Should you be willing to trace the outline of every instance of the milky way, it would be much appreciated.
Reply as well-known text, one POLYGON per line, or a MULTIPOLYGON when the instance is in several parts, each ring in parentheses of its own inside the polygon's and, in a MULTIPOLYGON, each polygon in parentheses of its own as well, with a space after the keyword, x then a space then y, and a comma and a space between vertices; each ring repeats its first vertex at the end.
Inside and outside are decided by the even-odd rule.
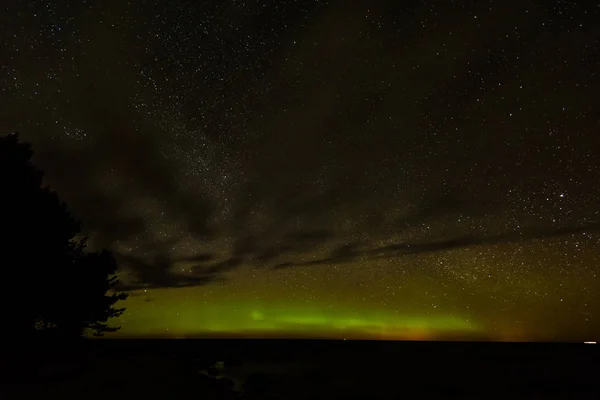
POLYGON ((503 1, 458 2, 380 1, 219 1, 208 7, 192 1, 13 1, 3 4, 0 45, 0 134, 17 131, 35 147, 37 164, 46 171, 46 179, 80 218, 93 246, 111 248, 119 261, 122 289, 130 292, 119 334, 173 336, 213 335, 362 337, 367 338, 486 338, 496 340, 583 340, 600 336, 600 176, 597 91, 599 86, 600 9, 575 2, 503 1))

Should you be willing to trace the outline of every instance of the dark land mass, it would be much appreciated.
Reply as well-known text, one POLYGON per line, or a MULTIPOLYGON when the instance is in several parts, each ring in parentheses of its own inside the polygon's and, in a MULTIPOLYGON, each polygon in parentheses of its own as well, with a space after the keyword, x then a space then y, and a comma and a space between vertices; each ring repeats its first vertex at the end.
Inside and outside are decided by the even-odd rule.
POLYGON ((177 340, 83 340, 71 344, 57 343, 4 343, 2 398, 152 399, 194 398, 199 399, 364 399, 445 398, 499 399, 532 398, 555 399, 600 398, 600 346, 575 343, 491 343, 469 342, 403 342, 379 341, 185 339, 177 340))

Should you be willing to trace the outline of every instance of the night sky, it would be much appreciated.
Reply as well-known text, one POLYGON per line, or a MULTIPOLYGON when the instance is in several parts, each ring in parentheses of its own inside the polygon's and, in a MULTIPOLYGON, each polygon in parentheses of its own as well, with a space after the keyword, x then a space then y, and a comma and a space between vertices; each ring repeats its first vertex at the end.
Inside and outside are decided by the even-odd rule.
POLYGON ((593 2, 558 1, 240 1, 117 0, 95 1, 7 0, 0 5, 0 134, 17 132, 34 146, 36 164, 46 172, 46 179, 82 221, 93 247, 110 247, 120 264, 121 289, 130 292, 118 335, 421 339, 596 340, 600 334, 600 7, 593 2))

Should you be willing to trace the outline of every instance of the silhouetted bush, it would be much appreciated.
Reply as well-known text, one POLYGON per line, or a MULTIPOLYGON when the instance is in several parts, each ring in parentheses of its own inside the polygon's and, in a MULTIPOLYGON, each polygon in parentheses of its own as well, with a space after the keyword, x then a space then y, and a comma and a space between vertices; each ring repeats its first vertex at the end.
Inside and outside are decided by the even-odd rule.
POLYGON ((3 318, 6 333, 21 337, 29 335, 60 337, 78 337, 89 331, 97 335, 119 329, 107 325, 108 319, 120 315, 124 310, 112 306, 119 300, 125 299, 127 295, 122 293, 108 294, 118 281, 114 275, 117 265, 110 252, 104 250, 97 252, 85 251, 87 238, 80 238, 80 224, 71 214, 67 207, 51 189, 42 185, 43 174, 30 162, 33 153, 29 144, 20 142, 17 134, 10 134, 0 138, 0 264, 2 268, 2 282, 3 318))

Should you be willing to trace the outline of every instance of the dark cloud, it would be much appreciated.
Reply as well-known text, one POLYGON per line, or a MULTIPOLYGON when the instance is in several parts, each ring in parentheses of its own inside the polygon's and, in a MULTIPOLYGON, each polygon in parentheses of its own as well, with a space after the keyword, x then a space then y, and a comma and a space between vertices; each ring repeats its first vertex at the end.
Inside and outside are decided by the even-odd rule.
POLYGON ((199 267, 197 266, 195 267, 195 271, 201 271, 202 273, 210 275, 226 273, 227 272, 233 270, 242 265, 243 261, 242 259, 237 257, 233 257, 216 263, 211 265, 199 267))
POLYGON ((315 239, 319 242, 332 234, 325 225, 331 218, 330 212, 339 204, 341 189, 335 184, 324 193, 319 193, 306 184, 292 183, 286 182, 285 172, 281 172, 282 176, 276 176, 276 171, 270 171, 263 181, 256 181, 245 186, 235 199, 235 207, 231 225, 229 232, 235 240, 235 248, 234 252, 237 256, 252 255, 265 252, 264 248, 257 248, 273 242, 284 242, 277 245, 287 248, 291 246, 296 247, 315 239), (266 211, 267 217, 257 222, 252 221, 252 216, 266 211), (282 186, 272 186, 273 180, 282 182, 282 186), (298 227, 297 222, 302 220, 306 227, 298 227))
POLYGON ((124 291, 155 288, 168 288, 198 286, 206 285, 210 283, 221 282, 225 282, 225 278, 215 273, 221 271, 207 272, 202 275, 196 274, 193 275, 180 273, 173 270, 173 262, 166 256, 160 254, 149 259, 137 256, 118 254, 116 257, 118 261, 125 264, 134 276, 126 281, 128 282, 121 283, 117 289, 124 291))
POLYGON ((198 254, 187 257, 179 258, 178 261, 184 262, 199 263, 203 263, 214 260, 216 256, 215 254, 211 253, 200 253, 202 254, 198 254))
MULTIPOLYGON (((600 230, 600 225, 592 223, 583 223, 577 226, 534 226, 493 234, 486 234, 473 230, 469 233, 447 238, 443 237, 379 245, 369 240, 356 240, 346 234, 337 236, 335 230, 320 228, 294 230, 293 223, 286 227, 285 221, 292 221, 303 216, 302 212, 318 211, 319 200, 301 198, 299 194, 293 202, 297 205, 284 204, 275 211, 279 219, 272 223, 261 226, 262 231, 255 233, 240 226, 234 252, 231 256, 219 261, 214 261, 223 256, 212 253, 202 253, 186 257, 160 256, 151 263, 146 262, 140 263, 140 259, 123 258, 125 265, 133 268, 140 284, 131 287, 138 288, 142 283, 160 287, 192 286, 226 282, 225 274, 245 266, 262 267, 281 269, 293 267, 344 264, 359 260, 370 260, 447 251, 460 248, 507 243, 516 243, 600 230), (178 261, 192 263, 191 275, 180 275, 169 272, 178 261), (329 255, 318 256, 305 260, 307 255, 317 254, 329 248, 329 255)), ((444 221, 456 215, 480 218, 487 214, 501 213, 501 208, 495 208, 490 204, 479 204, 447 191, 431 195, 417 205, 414 210, 402 219, 403 223, 391 230, 392 234, 402 233, 407 226, 418 228, 423 225, 438 221, 444 221)), ((159 245, 155 242, 147 250, 167 249, 176 244, 181 238, 175 237, 159 245)), ((309 223, 321 226, 321 220, 308 218, 309 223)))
POLYGON ((328 265, 351 262, 359 259, 364 260, 371 260, 379 258, 390 258, 403 256, 447 251, 457 249, 483 245, 493 245, 509 243, 524 243, 528 241, 600 231, 600 222, 569 227, 547 228, 542 227, 506 232, 494 235, 475 235, 444 239, 427 242, 417 242, 413 243, 407 242, 396 243, 380 246, 368 247, 362 250, 359 246, 345 244, 333 250, 329 256, 323 258, 306 261, 289 261, 277 264, 272 268, 279 269, 300 266, 328 265))
POLYGON ((486 212, 494 213, 499 211, 499 207, 491 204, 489 200, 485 202, 469 197, 469 191, 458 188, 451 190, 446 188, 442 190, 438 189, 428 194, 419 202, 414 205, 403 217, 398 220, 398 227, 415 226, 447 217, 460 215, 481 218, 486 212))

